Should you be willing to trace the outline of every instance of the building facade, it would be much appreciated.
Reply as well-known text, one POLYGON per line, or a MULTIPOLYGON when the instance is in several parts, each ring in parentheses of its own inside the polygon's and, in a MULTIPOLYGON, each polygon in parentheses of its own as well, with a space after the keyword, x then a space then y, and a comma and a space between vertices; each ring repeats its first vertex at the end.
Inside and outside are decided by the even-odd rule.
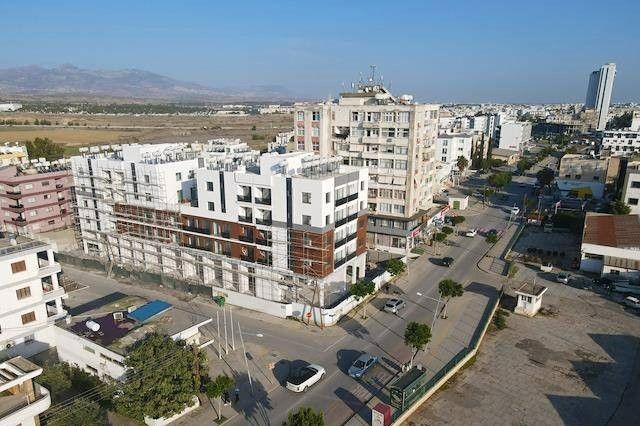
POLYGON ((601 131, 605 130, 608 119, 609 108, 613 89, 613 85, 616 73, 616 63, 606 63, 598 70, 594 71, 590 74, 585 103, 585 108, 596 110, 596 130, 601 131))
POLYGON ((21 235, 30 235, 36 233, 50 231, 64 228, 72 224, 71 187, 73 183, 70 167, 61 165, 54 168, 45 169, 32 167, 24 168, 17 166, 7 166, 0 169, 0 212, 5 230, 21 235))
POLYGON ((498 148, 522 152, 525 146, 531 139, 531 135, 532 127, 531 123, 519 122, 510 122, 501 124, 498 148))
POLYGON ((369 168, 368 197, 369 223, 367 241, 368 247, 404 254, 413 248, 433 205, 432 199, 436 180, 436 151, 439 105, 413 103, 411 96, 405 95, 396 98, 383 85, 371 83, 361 84, 352 92, 342 94, 337 102, 295 104, 294 127, 297 150, 313 152, 321 156, 340 155, 345 164, 357 167, 365 166, 369 168))
POLYGON ((436 158, 438 162, 438 170, 437 175, 439 181, 450 176, 452 172, 456 173, 460 171, 457 166, 458 157, 463 157, 467 159, 469 167, 471 165, 474 135, 466 133, 442 133, 438 136, 436 148, 436 158))
POLYGON ((58 275, 62 269, 54 259, 52 246, 43 242, 18 236, 0 238, 0 312, 0 356, 31 356, 55 346, 53 323, 67 314, 61 303, 66 291, 58 284, 58 275))
POLYGON ((210 288, 213 295, 224 295, 230 303, 283 316, 293 315, 295 302, 324 307, 343 297, 349 284, 364 277, 366 261, 367 197, 368 185, 366 168, 343 165, 340 158, 321 158, 310 153, 259 154, 243 144, 230 144, 222 140, 194 153, 184 144, 123 146, 121 151, 72 158, 82 245, 86 252, 105 257, 118 264, 170 275, 210 288))
POLYGON ((600 159, 589 156, 585 156, 578 154, 565 154, 560 161, 558 176, 556 180, 557 186, 563 195, 576 194, 581 191, 586 191, 594 198, 602 198, 604 194, 607 179, 609 164, 609 159, 600 159))
POLYGON ((18 356, 0 363, 0 426, 40 426, 39 415, 47 410, 51 405, 50 391, 33 380, 43 373, 43 369, 22 357, 18 356))
POLYGON ((640 152, 640 130, 622 129, 624 130, 608 130, 604 132, 601 145, 601 149, 612 156, 623 156, 627 157, 640 152))
POLYGON ((631 214, 640 214, 640 162, 629 162, 627 165, 622 192, 622 201, 626 203, 631 209, 631 214))

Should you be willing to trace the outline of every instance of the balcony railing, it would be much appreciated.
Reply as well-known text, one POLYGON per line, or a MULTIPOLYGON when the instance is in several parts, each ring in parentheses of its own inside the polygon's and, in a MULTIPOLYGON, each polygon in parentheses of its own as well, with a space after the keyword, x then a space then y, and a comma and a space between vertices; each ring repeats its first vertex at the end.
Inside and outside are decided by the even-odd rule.
POLYGON ((249 262, 254 262, 255 260, 255 256, 254 258, 253 254, 248 254, 250 255, 241 255, 241 260, 249 262))
POLYGON ((271 205, 271 197, 261 197, 263 198, 256 197, 253 201, 257 204, 267 205, 271 205))
POLYGON ((230 232, 228 231, 222 231, 221 233, 220 231, 220 236, 223 238, 230 238, 230 232))
POLYGON ((353 214, 348 216, 344 218, 340 219, 335 222, 335 227, 338 227, 343 225, 353 220, 357 219, 357 213, 355 213, 353 214))
POLYGON ((348 242, 353 240, 357 238, 357 233, 353 233, 353 234, 346 236, 348 237, 342 238, 342 239, 335 242, 335 248, 337 248, 343 245, 348 242))
POLYGON ((58 199, 58 203, 62 203, 67 199, 64 197, 59 197, 58 199))
POLYGON ((24 205, 17 203, 19 204, 12 205, 8 205, 7 208, 10 211, 16 213, 20 213, 24 211, 25 209, 24 205))
POLYGON ((237 200, 243 202, 251 202, 251 195, 250 193, 248 194, 242 194, 237 196, 237 200))
POLYGON ((239 216, 238 219, 240 222, 251 223, 253 222, 252 216, 250 215, 248 216, 239 216))
POLYGON ((266 257, 268 258, 259 258, 255 261, 257 261, 257 263, 268 266, 272 266, 272 258, 270 257, 266 257))
POLYGON ((266 246, 272 246, 272 241, 265 239, 261 238, 257 238, 255 242, 256 244, 266 246))
POLYGON ((351 260, 357 256, 356 252, 352 252, 341 259, 336 261, 334 264, 334 269, 335 269, 341 266, 347 262, 351 260))
POLYGON ((253 235, 240 235, 238 238, 240 241, 253 243, 253 235))
POLYGON ((257 218, 256 220, 256 224, 262 225, 266 225, 268 226, 272 225, 272 219, 270 218, 257 218))
POLYGON ((356 200, 358 197, 358 193, 355 193, 339 199, 336 199, 335 204, 335 206, 339 206, 344 204, 350 201, 356 200))
POLYGON ((183 226, 183 230, 193 232, 209 235, 210 235, 210 229, 208 228, 203 228, 192 226, 183 226))
POLYGON ((13 221, 17 223, 25 223, 26 221, 26 219, 22 217, 18 217, 16 218, 12 218, 12 222, 13 221))
POLYGON ((56 189, 60 189, 63 188, 64 185, 60 183, 59 183, 55 185, 56 189))

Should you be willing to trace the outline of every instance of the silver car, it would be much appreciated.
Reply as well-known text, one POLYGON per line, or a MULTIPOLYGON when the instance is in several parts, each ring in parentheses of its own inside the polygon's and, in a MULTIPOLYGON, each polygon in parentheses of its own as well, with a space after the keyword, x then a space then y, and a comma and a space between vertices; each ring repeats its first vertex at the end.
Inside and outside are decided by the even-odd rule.
POLYGON ((378 362, 378 357, 372 355, 367 353, 363 353, 356 359, 348 371, 349 376, 357 379, 362 377, 368 369, 378 362))
POLYGON ((396 314, 398 311, 407 306, 404 300, 400 299, 392 298, 394 299, 390 299, 385 303, 384 307, 384 311, 396 314))

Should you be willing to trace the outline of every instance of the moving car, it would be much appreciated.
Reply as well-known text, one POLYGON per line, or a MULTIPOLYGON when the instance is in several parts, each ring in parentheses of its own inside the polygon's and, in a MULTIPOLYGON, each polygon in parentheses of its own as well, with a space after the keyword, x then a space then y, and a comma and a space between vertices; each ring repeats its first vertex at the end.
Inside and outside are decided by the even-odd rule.
POLYGON ((445 266, 449 267, 453 264, 454 260, 452 257, 444 257, 442 260, 442 265, 445 266))
POLYGON ((348 371, 348 376, 355 378, 361 378, 365 373, 368 369, 378 362, 378 357, 372 355, 367 353, 363 353, 356 359, 348 371))
POLYGON ((515 216, 517 216, 520 212, 520 211, 519 207, 515 206, 511 209, 511 214, 515 216))
POLYGON ((632 296, 629 296, 625 298, 624 303, 626 306, 637 309, 640 309, 640 299, 637 298, 632 296))
POLYGON ((310 364, 298 370, 287 379, 286 384, 286 388, 294 392, 304 392, 311 386, 324 377, 326 370, 321 366, 314 364, 310 364))
POLYGON ((470 237, 475 237, 477 234, 477 230, 473 229, 469 229, 465 234, 465 236, 470 237))
POLYGON ((556 277, 556 281, 560 283, 568 284, 568 283, 570 279, 570 274, 564 272, 560 272, 556 277))
POLYGON ((399 310, 405 307, 406 307, 406 303, 401 299, 392 298, 387 301, 384 306, 384 311, 396 314, 399 310))

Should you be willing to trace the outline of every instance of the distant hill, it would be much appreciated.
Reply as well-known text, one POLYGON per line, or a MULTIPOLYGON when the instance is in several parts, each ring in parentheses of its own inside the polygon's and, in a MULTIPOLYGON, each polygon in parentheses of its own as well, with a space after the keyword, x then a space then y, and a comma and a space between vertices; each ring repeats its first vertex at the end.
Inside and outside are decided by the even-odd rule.
POLYGON ((293 95, 284 87, 272 85, 257 85, 229 88, 214 88, 194 83, 181 81, 147 71, 135 69, 115 70, 117 71, 82 69, 68 64, 53 68, 45 68, 37 65, 0 69, 0 97, 30 96, 65 97, 99 97, 181 101, 209 101, 213 102, 238 101, 282 100, 293 100, 293 95))

